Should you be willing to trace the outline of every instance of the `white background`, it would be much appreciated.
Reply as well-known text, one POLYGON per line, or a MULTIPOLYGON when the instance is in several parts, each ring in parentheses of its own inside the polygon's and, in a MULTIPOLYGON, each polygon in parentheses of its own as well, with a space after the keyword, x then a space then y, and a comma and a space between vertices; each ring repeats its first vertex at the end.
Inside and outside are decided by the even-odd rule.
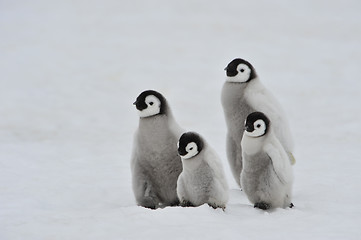
POLYGON ((361 135, 361 77, 361 2, 356 0, 330 1, 313 0, 293 2, 287 1, 169 1, 165 0, 145 1, 41 1, 0 1, 0 240, 31 239, 280 239, 360 239, 361 205, 361 163, 360 159, 361 135), (176 119, 183 128, 196 131, 203 135, 221 157, 230 187, 230 201, 225 212, 204 206, 193 208, 170 207, 153 211, 136 206, 131 187, 130 159, 133 135, 138 123, 137 112, 132 104, 140 92, 147 89, 159 90, 168 99, 176 119), (296 143, 294 174, 294 209, 278 209, 266 212, 254 209, 245 196, 237 187, 230 172, 225 152, 226 129, 220 99, 221 88, 225 79, 224 67, 235 57, 247 59, 254 65, 263 83, 280 101, 287 113, 296 143))

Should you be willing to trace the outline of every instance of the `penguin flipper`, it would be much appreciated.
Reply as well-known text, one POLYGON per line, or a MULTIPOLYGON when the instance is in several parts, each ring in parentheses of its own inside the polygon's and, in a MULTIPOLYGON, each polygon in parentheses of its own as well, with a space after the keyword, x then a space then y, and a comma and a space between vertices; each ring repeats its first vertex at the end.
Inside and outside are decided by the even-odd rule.
POLYGON ((275 137, 274 141, 267 144, 266 144, 264 149, 266 153, 269 157, 272 163, 273 169, 279 180, 284 184, 285 184, 293 177, 291 177, 289 169, 291 165, 290 166, 290 161, 288 155, 281 144, 280 143, 275 137))

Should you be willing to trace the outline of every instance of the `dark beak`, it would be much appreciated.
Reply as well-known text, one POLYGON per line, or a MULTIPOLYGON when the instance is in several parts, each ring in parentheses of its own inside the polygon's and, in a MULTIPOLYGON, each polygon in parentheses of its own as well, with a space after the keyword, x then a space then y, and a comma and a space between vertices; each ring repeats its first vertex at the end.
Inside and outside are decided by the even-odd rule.
POLYGON ((250 128, 247 126, 245 126, 245 131, 250 132, 250 128))
POLYGON ((135 105, 138 110, 141 111, 147 108, 147 106, 144 102, 138 101, 136 101, 132 104, 135 105))
POLYGON ((185 149, 178 148, 178 154, 181 156, 185 156, 187 153, 185 149))
POLYGON ((245 125, 245 131, 250 132, 252 132, 253 131, 252 127, 248 126, 250 125, 245 125))

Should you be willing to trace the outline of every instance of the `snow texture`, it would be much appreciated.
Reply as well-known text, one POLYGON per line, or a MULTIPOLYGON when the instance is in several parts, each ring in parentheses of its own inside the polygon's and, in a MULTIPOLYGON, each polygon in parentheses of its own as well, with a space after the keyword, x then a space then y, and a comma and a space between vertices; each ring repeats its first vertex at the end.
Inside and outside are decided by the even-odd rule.
POLYGON ((361 2, 357 0, 253 1, 228 0, 224 1, 169 1, 165 0, 145 1, 74 1, 17 0, 0 2, 0 240, 49 239, 240 239, 360 239, 361 205, 361 150, 360 71, 361 57, 361 2), (138 115, 132 104, 140 92, 147 89, 159 90, 168 100, 177 121, 184 129, 200 132, 221 157, 230 187, 230 200, 225 212, 204 205, 196 208, 169 207, 155 211, 136 206, 131 187, 130 158, 134 133, 138 123, 138 115), (256 210, 248 201, 244 193, 238 190, 230 171, 225 152, 226 127, 220 100, 221 89, 225 79, 224 67, 237 56, 253 63, 262 82, 278 99, 287 113, 296 143, 295 155, 297 162, 293 167, 295 178, 293 193, 294 209, 256 210))

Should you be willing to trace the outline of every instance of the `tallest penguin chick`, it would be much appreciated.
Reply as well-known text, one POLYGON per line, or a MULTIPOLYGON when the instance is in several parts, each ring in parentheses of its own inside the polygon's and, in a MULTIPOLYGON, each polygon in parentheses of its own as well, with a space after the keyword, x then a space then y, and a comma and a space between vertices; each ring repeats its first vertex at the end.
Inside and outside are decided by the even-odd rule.
POLYGON ((167 102, 163 95, 158 92, 152 90, 148 90, 141 93, 137 98, 135 104, 140 116, 138 129, 135 134, 134 138, 133 151, 131 162, 133 191, 138 205, 153 209, 164 206, 169 206, 178 205, 179 201, 177 195, 176 188, 178 176, 182 171, 182 163, 177 150, 177 143, 179 138, 183 131, 175 121, 167 102))
POLYGON ((286 117, 279 103, 267 89, 262 85, 254 68, 248 61, 238 58, 230 62, 225 69, 227 77, 222 89, 221 100, 223 108, 228 131, 226 140, 227 156, 233 175, 237 183, 241 186, 240 179, 240 174, 242 170, 242 149, 241 144, 244 128, 244 123, 247 116, 251 113, 257 111, 265 113, 273 123, 273 130, 288 154, 291 162, 294 163, 294 159, 292 154, 293 148, 293 141, 286 117))

